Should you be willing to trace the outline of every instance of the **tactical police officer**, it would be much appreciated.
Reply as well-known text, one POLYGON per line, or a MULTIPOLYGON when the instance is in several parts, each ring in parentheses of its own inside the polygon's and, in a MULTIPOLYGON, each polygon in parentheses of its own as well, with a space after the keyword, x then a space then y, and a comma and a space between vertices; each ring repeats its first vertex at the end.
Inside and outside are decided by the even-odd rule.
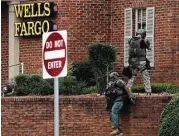
POLYGON ((132 71, 132 76, 129 80, 127 84, 127 87, 131 90, 132 87, 136 79, 138 72, 141 72, 142 76, 143 84, 144 82, 145 91, 147 94, 151 94, 152 90, 151 89, 150 78, 149 74, 148 69, 150 69, 150 63, 146 57, 146 49, 151 50, 150 48, 150 44, 149 40, 146 39, 146 31, 144 29, 140 29, 136 32, 136 36, 131 38, 129 41, 129 67, 131 67, 132 71))
POLYGON ((120 78, 118 73, 117 72, 113 72, 109 74, 109 81, 106 89, 105 94, 107 105, 106 109, 110 112, 110 118, 113 130, 110 134, 110 135, 114 135, 123 136, 123 134, 121 128, 119 126, 119 113, 124 106, 124 102, 128 99, 132 101, 133 103, 135 100, 135 99, 134 95, 131 94, 129 90, 126 86, 125 82, 121 79, 120 78))

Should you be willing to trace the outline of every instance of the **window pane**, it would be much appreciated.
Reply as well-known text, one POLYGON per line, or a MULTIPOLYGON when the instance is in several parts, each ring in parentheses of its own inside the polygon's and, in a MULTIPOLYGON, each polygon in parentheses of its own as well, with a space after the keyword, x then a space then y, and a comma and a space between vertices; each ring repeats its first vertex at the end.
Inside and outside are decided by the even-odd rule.
POLYGON ((137 29, 146 29, 146 9, 136 9, 138 10, 137 15, 138 19, 137 17, 137 23, 136 21, 137 25, 137 29))
POLYGON ((141 23, 141 9, 138 9, 138 23, 141 23))
POLYGON ((146 31, 146 23, 143 23, 142 25, 142 29, 145 29, 146 31))
POLYGON ((142 22, 146 22, 146 9, 142 9, 142 22))
POLYGON ((138 29, 141 29, 141 23, 138 23, 138 29))

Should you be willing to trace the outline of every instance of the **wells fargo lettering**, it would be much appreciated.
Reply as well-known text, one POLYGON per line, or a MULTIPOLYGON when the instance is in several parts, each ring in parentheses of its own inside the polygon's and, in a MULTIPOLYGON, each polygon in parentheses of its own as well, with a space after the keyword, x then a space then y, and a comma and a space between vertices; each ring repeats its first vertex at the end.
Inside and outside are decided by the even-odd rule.
MULTIPOLYGON (((49 17, 53 16, 55 11, 54 10, 54 4, 51 2, 47 2, 43 3, 37 2, 39 3, 25 3, 15 4, 14 6, 15 14, 17 18, 26 18, 45 17, 49 17)), ((31 21, 21 22, 17 22, 13 25, 15 25, 15 31, 14 36, 29 36, 42 35, 42 33, 52 31, 53 29, 53 25, 52 21, 45 20, 43 21, 31 21)))
POLYGON ((52 23, 51 21, 45 20, 44 21, 28 22, 19 22, 15 23, 15 36, 29 36, 40 35, 45 32, 49 32, 52 28, 51 28, 53 24, 52 23))
POLYGON ((22 18, 37 17, 41 17, 50 16, 50 15, 52 11, 51 4, 48 2, 44 3, 36 3, 18 4, 14 5, 15 13, 17 18, 22 18))

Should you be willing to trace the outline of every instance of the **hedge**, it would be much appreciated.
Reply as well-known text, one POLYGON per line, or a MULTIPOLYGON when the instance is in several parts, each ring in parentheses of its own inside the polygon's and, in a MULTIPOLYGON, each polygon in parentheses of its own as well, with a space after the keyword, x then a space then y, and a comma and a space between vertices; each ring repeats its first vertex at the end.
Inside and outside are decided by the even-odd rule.
POLYGON ((15 77, 15 83, 14 87, 15 85, 14 91, 15 89, 15 95, 46 95, 53 94, 53 88, 47 81, 42 78, 42 76, 33 74, 21 74, 23 75, 19 75, 15 77))
POLYGON ((158 136, 179 136, 179 109, 179 96, 176 97, 169 102, 171 103, 168 103, 166 107, 162 113, 160 123, 159 129, 158 136))
POLYGON ((59 78, 59 93, 65 95, 78 95, 82 94, 83 90, 83 88, 87 87, 86 86, 86 82, 82 81, 77 81, 76 77, 74 76, 68 75, 68 76, 61 78, 59 78))
MULTIPOLYGON (((166 83, 151 83, 152 93, 164 93, 162 92, 173 94, 179 93, 179 86, 175 85, 176 84, 166 83)), ((132 88, 132 92, 137 93, 144 93, 145 91, 143 83, 142 85, 136 85, 132 88)))
POLYGON ((96 82, 95 83, 95 78, 92 70, 92 66, 91 63, 90 63, 86 61, 84 62, 80 62, 72 63, 72 69, 71 67, 72 73, 72 75, 76 77, 77 81, 85 81, 87 84, 87 86, 94 86, 96 82))

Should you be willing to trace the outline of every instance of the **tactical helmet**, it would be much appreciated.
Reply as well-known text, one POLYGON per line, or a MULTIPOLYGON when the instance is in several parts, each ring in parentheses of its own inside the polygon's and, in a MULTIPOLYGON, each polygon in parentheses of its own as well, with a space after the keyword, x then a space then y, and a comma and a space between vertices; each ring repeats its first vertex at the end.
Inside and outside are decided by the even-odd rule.
POLYGON ((118 79, 119 78, 119 74, 116 72, 111 72, 109 75, 109 79, 112 80, 118 79))
POLYGON ((138 29, 136 33, 137 34, 143 34, 141 35, 146 34, 146 31, 143 29, 138 29))

